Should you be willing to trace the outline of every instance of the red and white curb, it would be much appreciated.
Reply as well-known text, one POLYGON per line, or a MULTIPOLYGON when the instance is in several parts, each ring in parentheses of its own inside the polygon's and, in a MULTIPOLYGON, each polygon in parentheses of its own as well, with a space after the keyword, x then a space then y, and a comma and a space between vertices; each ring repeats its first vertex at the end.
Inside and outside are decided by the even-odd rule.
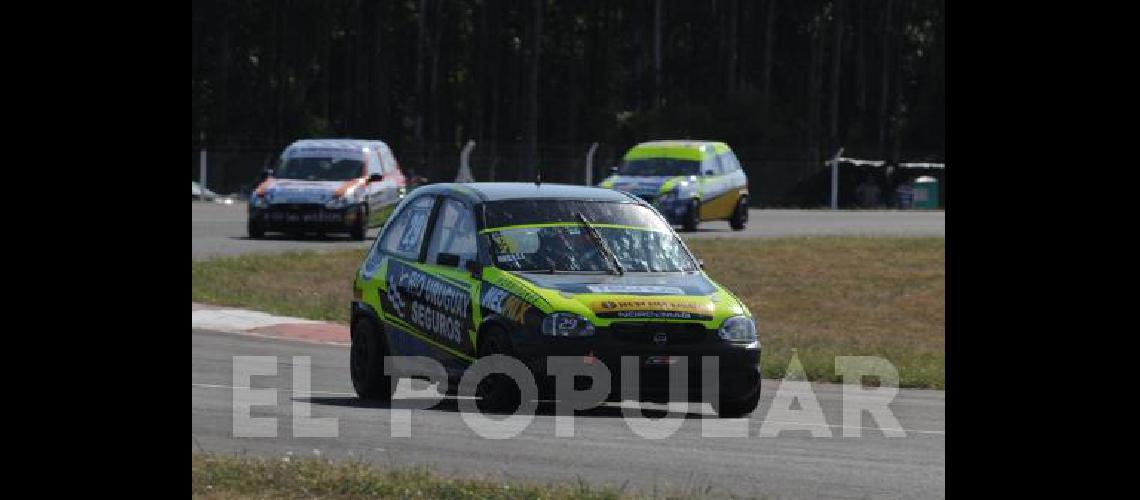
POLYGON ((192 328, 208 330, 305 341, 325 344, 348 345, 350 340, 348 326, 337 323, 318 321, 301 318, 274 315, 254 310, 216 306, 192 302, 192 328))

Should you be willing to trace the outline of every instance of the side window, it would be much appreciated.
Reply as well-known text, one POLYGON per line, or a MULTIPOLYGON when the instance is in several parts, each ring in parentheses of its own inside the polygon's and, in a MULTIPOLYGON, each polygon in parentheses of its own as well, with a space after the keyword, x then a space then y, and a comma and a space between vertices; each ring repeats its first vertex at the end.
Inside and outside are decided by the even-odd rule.
POLYGON ((427 262, 433 264, 437 264, 438 253, 450 253, 460 256, 460 268, 468 261, 476 260, 478 255, 475 223, 470 209, 458 201, 451 199, 445 199, 435 225, 428 249, 427 262))
POLYGON ((732 170, 730 161, 727 154, 716 155, 716 163, 717 167, 716 170, 717 175, 722 175, 730 173, 732 170))
POLYGON ((724 156, 728 162, 729 168, 727 172, 730 173, 738 171, 742 168, 738 160, 738 159, 732 151, 727 151, 724 156))
POLYGON ((379 151, 379 156, 382 161, 383 175, 389 175, 393 170, 393 165, 394 161, 392 158, 390 151, 386 148, 381 148, 379 151))
POLYGON ((378 174, 383 174, 384 172, 383 166, 381 162, 381 157, 378 150, 374 148, 370 148, 368 153, 364 154, 367 156, 367 175, 378 174))
POLYGON ((414 200, 393 220, 386 226, 380 245, 381 251, 393 255, 410 259, 418 259, 427 224, 435 198, 431 196, 424 196, 414 200))

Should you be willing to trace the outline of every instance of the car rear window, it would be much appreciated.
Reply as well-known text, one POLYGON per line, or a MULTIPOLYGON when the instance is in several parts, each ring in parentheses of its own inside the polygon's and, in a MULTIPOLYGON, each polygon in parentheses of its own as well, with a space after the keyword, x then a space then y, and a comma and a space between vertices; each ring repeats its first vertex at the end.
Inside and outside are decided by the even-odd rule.
POLYGON ((487 202, 485 208, 485 220, 486 228, 494 228, 524 225, 558 223, 579 223, 576 213, 581 212, 594 224, 608 224, 641 227, 668 232, 671 227, 652 210, 634 203, 578 200, 540 200, 507 200, 487 202))

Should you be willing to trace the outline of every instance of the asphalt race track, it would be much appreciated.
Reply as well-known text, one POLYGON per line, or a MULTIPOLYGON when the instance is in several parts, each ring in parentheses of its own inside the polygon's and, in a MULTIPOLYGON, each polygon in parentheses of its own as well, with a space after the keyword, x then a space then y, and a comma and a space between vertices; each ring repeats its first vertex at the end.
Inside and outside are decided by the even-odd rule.
POLYGON ((887 438, 867 412, 859 424, 843 422, 839 385, 813 384, 832 437, 812 437, 808 431, 787 431, 774 438, 758 436, 777 388, 777 381, 766 381, 760 406, 749 420, 749 438, 701 437, 702 421, 716 419, 708 406, 694 405, 688 414, 669 414, 664 417, 685 419, 679 431, 664 440, 639 438, 625 423, 618 407, 608 406, 578 414, 574 437, 555 437, 553 411, 541 408, 531 425, 515 439, 493 440, 480 437, 463 422, 454 396, 427 410, 411 410, 411 438, 390 437, 392 408, 409 407, 408 399, 388 405, 362 403, 355 399, 348 373, 348 348, 194 330, 192 334, 192 449, 196 452, 246 453, 271 457, 320 455, 325 458, 363 460, 384 466, 427 466, 439 474, 481 478, 530 481, 585 481, 593 485, 607 484, 650 493, 670 488, 701 495, 860 498, 928 498, 945 496, 945 397, 942 391, 900 390, 890 407, 907 436, 887 438), (253 406, 252 417, 277 417, 277 437, 233 437, 233 355, 276 356, 277 376, 254 376, 251 387, 277 389, 277 406, 253 406), (338 438, 293 437, 292 401, 311 401, 311 418, 337 417, 338 438), (311 395, 295 396, 292 390, 292 356, 311 356, 311 395), (861 428, 862 437, 842 437, 844 425, 861 428))
MULTIPOLYGON (((696 233, 680 233, 686 238, 721 237, 768 237, 822 235, 913 236, 945 236, 945 211, 852 211, 751 209, 748 229, 738 232, 732 231, 726 221, 704 222, 696 233)), ((320 238, 313 235, 298 239, 271 232, 264 240, 250 240, 246 232, 246 206, 244 202, 227 205, 204 202, 192 202, 192 244, 193 260, 199 260, 214 256, 292 250, 329 250, 351 248, 365 248, 371 245, 378 229, 370 230, 364 242, 350 241, 347 236, 335 234, 320 238)))

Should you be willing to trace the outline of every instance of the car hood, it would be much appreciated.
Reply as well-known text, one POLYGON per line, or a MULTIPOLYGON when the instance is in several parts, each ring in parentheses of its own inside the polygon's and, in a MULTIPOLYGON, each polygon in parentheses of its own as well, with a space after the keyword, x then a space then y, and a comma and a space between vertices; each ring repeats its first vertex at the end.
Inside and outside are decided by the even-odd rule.
POLYGON ((719 321, 731 314, 748 314, 735 298, 701 273, 630 273, 623 275, 585 275, 517 273, 517 276, 547 297, 555 309, 578 312, 603 324, 616 320, 680 320, 719 321))
POLYGON ((268 202, 273 204, 290 203, 327 203, 337 196, 343 193, 349 188, 359 183, 358 179, 346 181, 314 181, 283 179, 269 179, 258 189, 259 193, 263 192, 268 202))

